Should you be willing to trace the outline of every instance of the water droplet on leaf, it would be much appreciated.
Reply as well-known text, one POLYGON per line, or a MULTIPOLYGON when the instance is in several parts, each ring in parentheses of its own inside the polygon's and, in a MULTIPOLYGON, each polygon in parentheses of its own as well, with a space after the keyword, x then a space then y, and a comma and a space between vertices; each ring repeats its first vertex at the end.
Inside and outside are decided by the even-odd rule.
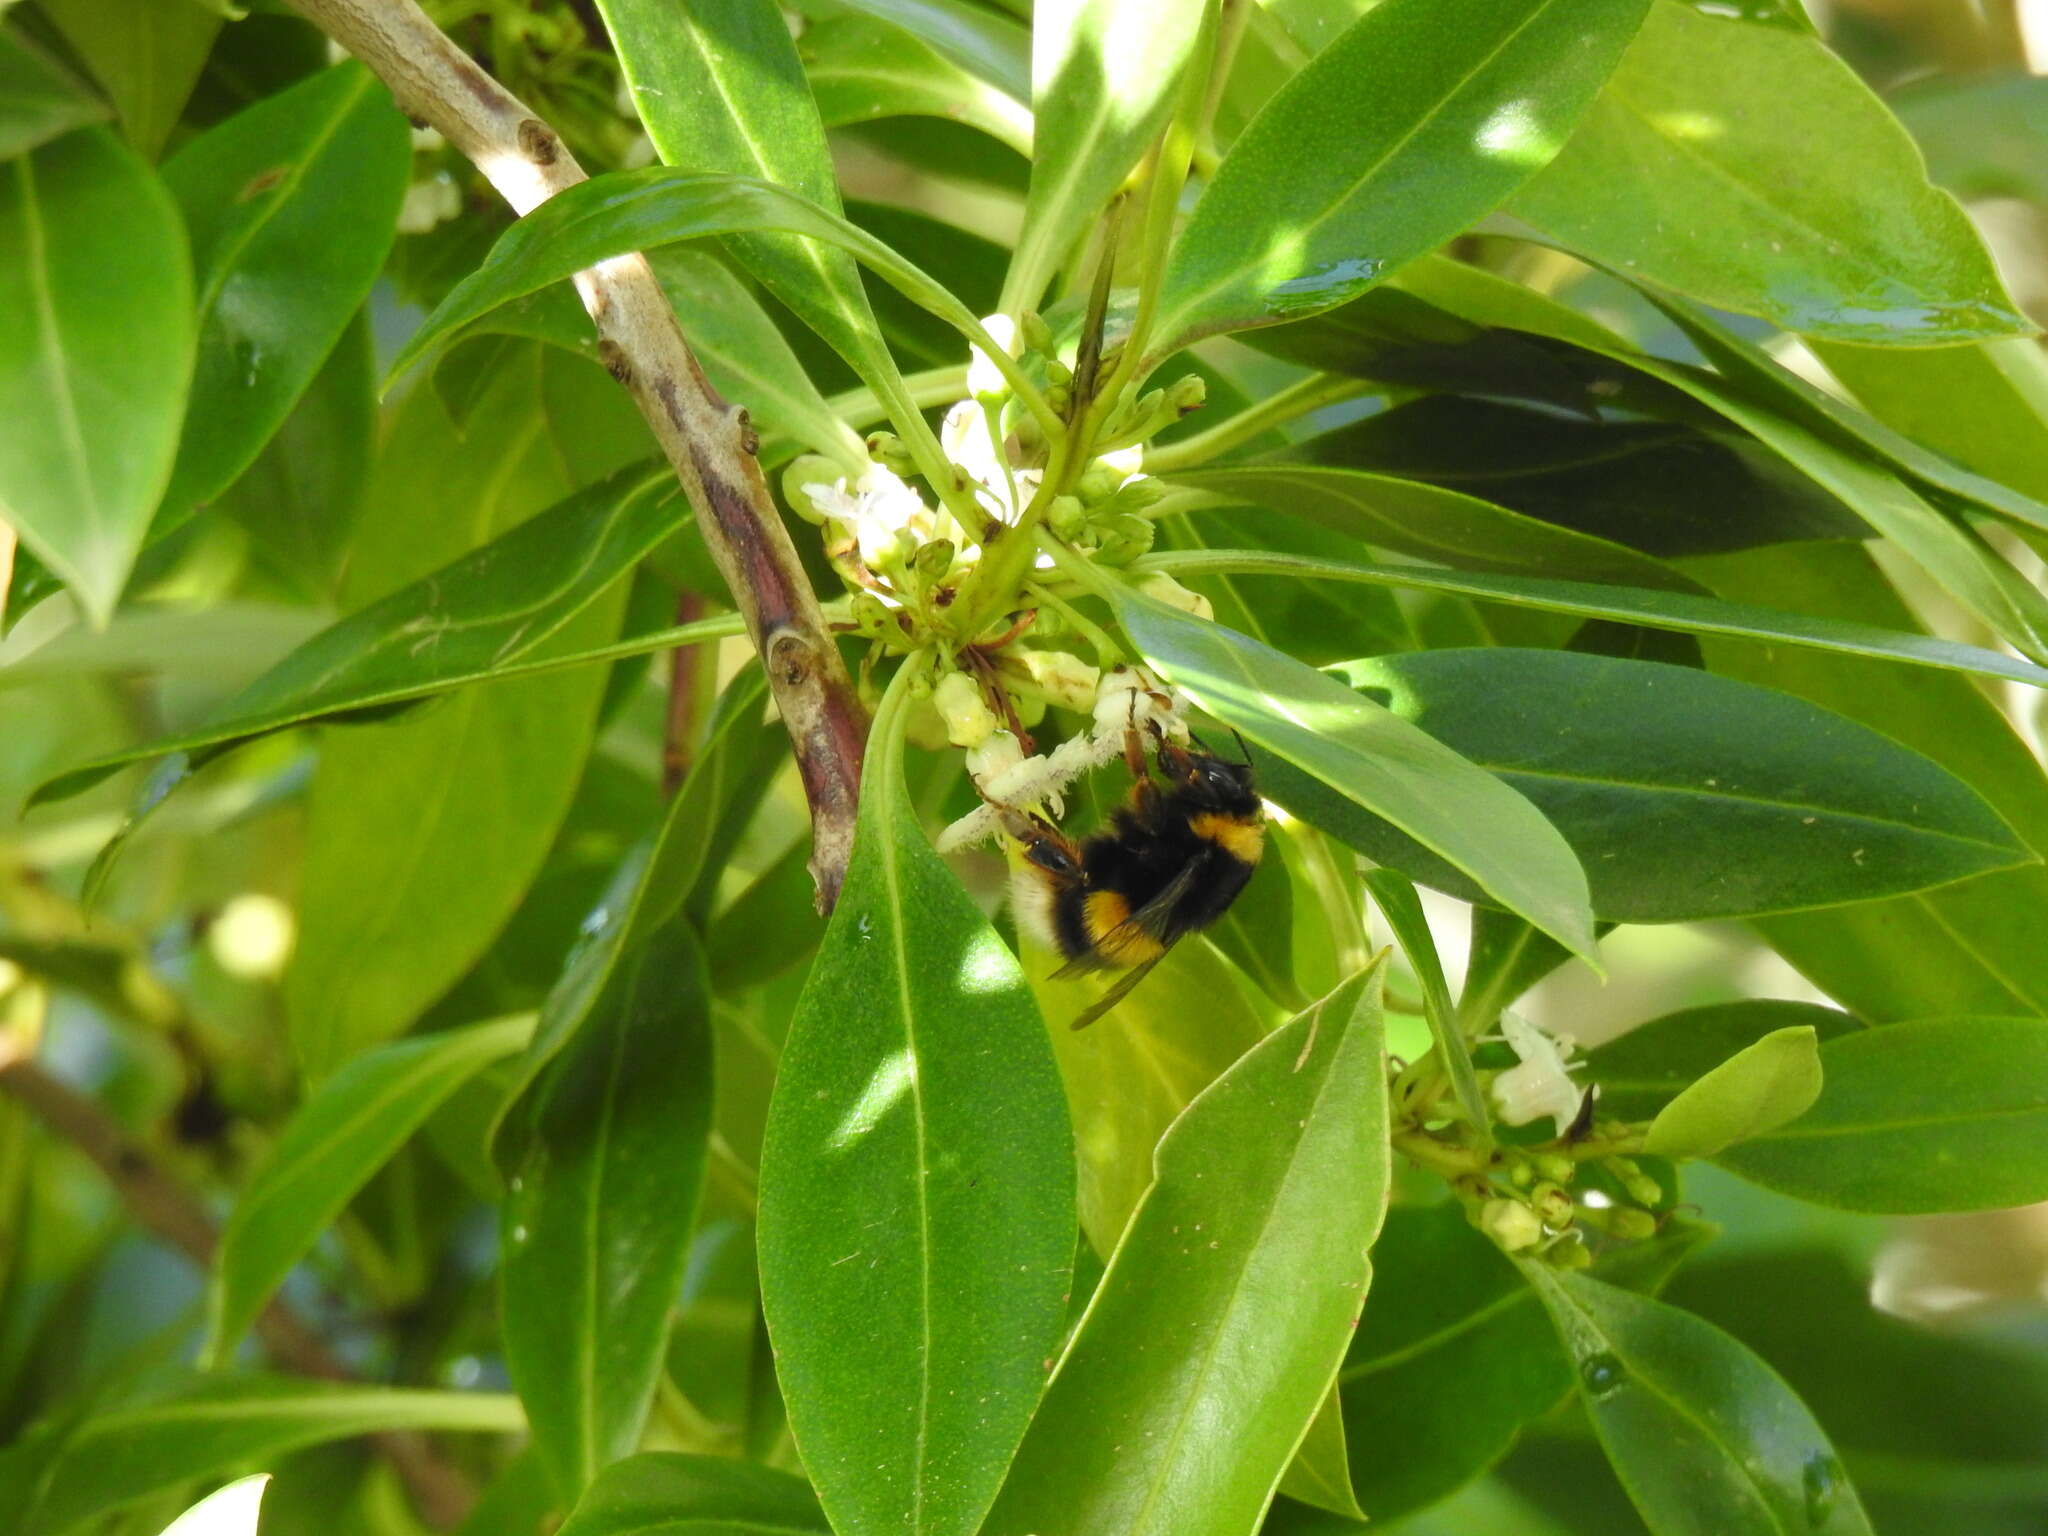
POLYGON ((1843 1471, 1838 1461, 1824 1453, 1817 1453, 1806 1461, 1803 1474, 1805 1512, 1810 1525, 1817 1530, 1825 1525, 1835 1505, 1843 1471))
POLYGON ((1582 1382, 1587 1393, 1596 1400, 1610 1396, 1624 1384, 1628 1369, 1617 1356, 1606 1351, 1586 1358, 1579 1366, 1582 1382))

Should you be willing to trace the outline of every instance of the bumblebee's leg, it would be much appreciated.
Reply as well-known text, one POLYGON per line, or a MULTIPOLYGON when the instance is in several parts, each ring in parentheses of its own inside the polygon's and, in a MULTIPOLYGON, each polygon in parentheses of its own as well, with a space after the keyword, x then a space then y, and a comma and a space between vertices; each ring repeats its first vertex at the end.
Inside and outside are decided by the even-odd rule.
POLYGON ((1083 868, 1078 847, 1060 831, 1042 818, 1008 808, 1000 808, 1005 831, 1022 845, 1024 859, 1063 882, 1077 882, 1082 878, 1083 868))

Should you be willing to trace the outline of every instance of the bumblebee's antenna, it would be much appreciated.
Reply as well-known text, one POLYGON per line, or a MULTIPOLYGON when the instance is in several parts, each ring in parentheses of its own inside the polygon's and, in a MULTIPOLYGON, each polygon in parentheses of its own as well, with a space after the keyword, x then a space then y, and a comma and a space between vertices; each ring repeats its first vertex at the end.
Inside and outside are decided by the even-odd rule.
POLYGON ((1235 728, 1231 728, 1231 733, 1237 744, 1241 756, 1247 767, 1252 766, 1252 760, 1247 746, 1242 736, 1235 728))

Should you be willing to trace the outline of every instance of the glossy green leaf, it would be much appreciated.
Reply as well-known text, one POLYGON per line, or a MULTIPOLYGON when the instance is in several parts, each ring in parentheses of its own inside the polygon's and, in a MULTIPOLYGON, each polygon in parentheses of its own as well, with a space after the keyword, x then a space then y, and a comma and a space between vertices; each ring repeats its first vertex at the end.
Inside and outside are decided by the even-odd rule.
POLYGON ((145 159, 154 161, 178 119, 221 26, 221 15, 197 4, 161 4, 154 0, 42 0, 38 8, 55 26, 113 103, 127 139, 145 159))
POLYGON ((557 1055, 588 1028, 629 960, 681 911, 694 923, 703 921, 707 892, 769 786, 777 756, 786 750, 786 735, 761 719, 767 684, 757 669, 736 676, 721 696, 706 739, 652 839, 623 858, 595 909, 583 921, 583 942, 572 950, 543 1008, 541 1020, 493 1126, 494 1154, 501 1167, 516 1172, 532 1132, 530 1090, 557 1055))
POLYGON ((172 466, 185 401, 193 332, 190 268, 177 211, 160 180, 107 129, 89 126, 0 164, 0 418, 11 425, 0 437, 0 511, 27 547, 75 592, 95 623, 104 624, 118 599, 172 466))
POLYGON ((1881 421, 1959 461, 1968 468, 2036 499, 2048 497, 2048 360, 2036 339, 2011 339, 1964 347, 1909 350, 1816 342, 1813 348, 1828 368, 1881 421))
POLYGON ((290 589, 324 603, 336 596, 349 540, 362 507, 372 469, 377 435, 374 344, 367 312, 359 311, 289 414, 252 465, 213 504, 249 533, 253 563, 290 589))
MULTIPOLYGON (((317 1081, 363 1048, 400 1032, 481 956, 536 874, 581 776, 605 680, 601 671, 587 668, 456 695, 416 717, 325 736, 310 795, 298 941, 283 983, 294 1052, 306 1076, 317 1081)), ((467 438, 458 440, 431 391, 416 391, 386 445, 369 513, 355 544, 345 599, 372 602, 502 534, 567 489, 544 434, 535 366, 508 368, 488 394, 467 438)), ((615 633, 624 592, 616 589, 583 607, 546 643, 564 648, 606 640, 615 633)), ((551 582, 560 580, 551 550, 539 562, 551 582)))
POLYGON ((1348 1447, 1339 1394, 1334 1382, 1309 1424, 1302 1441, 1279 1485, 1278 1494, 1351 1521, 1365 1518, 1350 1481, 1348 1447))
POLYGON ((1016 962, 926 841, 902 787, 904 678, 898 676, 870 734, 854 859, 783 1047, 762 1153, 759 1246, 763 1304, 796 1443, 837 1531, 971 1533, 979 1527, 1035 1407, 1064 1323, 1075 1233, 1072 1136, 1045 1030, 1016 962))
POLYGON ((558 1488, 572 1499, 601 1469, 637 1447, 655 1391, 704 1177, 712 1098, 710 995, 700 945, 686 923, 670 923, 624 959, 583 1029, 566 1045, 534 1090, 531 1139, 502 1211, 501 1321, 506 1363, 558 1488))
MULTIPOLYGON (((401 351, 391 370, 394 378, 455 332, 498 306, 614 255, 680 241, 747 231, 787 231, 846 247, 894 286, 972 338, 993 348, 978 320, 941 285, 889 247, 843 219, 782 188, 736 176, 692 173, 654 167, 599 176, 557 195, 513 226, 498 242, 485 266, 458 284, 401 351)), ((860 368, 869 356, 858 348, 847 359, 860 368)))
POLYGON ((1421 901, 1412 882, 1393 868, 1376 868, 1365 873, 1364 882, 1405 954, 1423 993, 1423 1002, 1441 1066, 1450 1077, 1458 1104, 1479 1143, 1490 1148, 1492 1121, 1480 1089, 1461 1024, 1421 901))
POLYGON ((1023 228, 1004 289, 1003 309, 1035 306, 1076 243, 1098 223, 1107 204, 1161 130, 1181 93, 1183 78, 1199 57, 1198 41, 1213 24, 1213 0, 1048 0, 1033 10, 1032 101, 1036 133, 1023 228))
MULTIPOLYGON (((187 753, 192 768, 258 736, 292 726, 367 714, 490 679, 533 655, 615 587, 623 574, 685 522, 689 511, 671 477, 665 474, 632 468, 574 495, 317 633, 229 702, 215 719, 197 729, 94 759, 50 780, 37 791, 35 804, 79 793, 128 763, 168 754, 187 753)), ((713 620, 702 626, 707 638, 733 629, 713 620)))
MULTIPOLYGON (((1287 458, 1420 480, 1487 500, 1544 523, 1668 559, 1803 539, 1863 537, 1862 521, 1773 454, 1745 438, 1667 422, 1578 420, 1561 417, 1555 411, 1463 396, 1434 394, 1299 444, 1287 458)), ((1556 574, 1591 576, 1592 566, 1575 572, 1558 563, 1556 574)), ((1635 585, 1670 584, 1636 576, 1618 578, 1635 585)), ((1949 353, 1923 351, 1910 356, 1931 361, 1949 353)), ((1283 336, 1286 326, 1260 336, 1283 336)))
POLYGON ((1581 1276, 1523 1265, 1578 1371, 1580 1394, 1609 1458, 1646 1524, 1659 1536, 1669 1533, 1851 1536, 1871 1530, 1867 1516, 1837 1454, 1811 1413, 1763 1360, 1709 1324, 1672 1306, 1581 1276))
POLYGON ((1773 1033, 1803 1028, 1823 1043, 1862 1027, 1853 1016, 1816 1004, 1766 999, 1709 1005, 1681 1010, 1642 1024, 1588 1052, 1585 1059, 1589 1077, 1601 1087, 1601 1115, 1619 1120, 1651 1120, 1691 1083, 1706 1076, 1734 1056, 1773 1033))
MULTIPOLYGON (((1335 674, 1527 796, 1559 829, 1586 865, 1595 913, 1616 921, 1674 921, 1812 907, 1921 889, 2032 861, 2033 853, 1970 787, 1935 763, 1842 716, 1796 698, 1690 668, 1569 651, 1487 647, 1391 655, 1343 665, 1335 674)), ((1364 851, 1405 868, 1427 867, 1412 848, 1369 836, 1364 851)), ((1470 898, 1473 888, 1438 869, 1430 879, 1470 898)))
POLYGON ((108 106, 26 36, 11 31, 0 35, 0 160, 12 158, 79 127, 103 120, 111 114, 108 106))
POLYGON ((829 1528, 813 1494, 800 1478, 752 1462, 652 1451, 630 1458, 604 1470, 581 1498, 556 1536, 828 1536, 829 1528))
MULTIPOLYGON (((831 218, 840 214, 838 187, 819 115, 782 12, 771 0, 725 0, 722 4, 679 9, 663 0, 599 0, 637 110, 656 150, 667 165, 754 178, 784 188, 831 218)), ((897 375, 881 340, 854 261, 847 251, 801 230, 764 225, 732 227, 728 244, 747 269, 821 336, 879 392, 897 375)))
POLYGON ((1032 114, 1010 96, 973 75, 909 32, 871 16, 847 15, 808 26, 798 41, 798 52, 825 128, 900 116, 942 117, 978 128, 1024 155, 1031 154, 1032 114))
POLYGON ((1673 593, 1540 578, 1497 576, 1418 566, 1373 565, 1262 551, 1230 549, 1152 555, 1137 564, 1137 570, 1165 572, 1183 580, 1210 572, 1265 573, 1448 593, 1511 606, 1546 610, 1651 627, 1803 647, 2048 686, 2048 669, 1992 650, 1870 624, 1673 593))
POLYGON ((1027 950, 1024 967, 1050 1030, 1073 1120, 1078 1166, 1078 1207, 1082 1229, 1098 1254, 1109 1257, 1152 1181, 1154 1151, 1160 1139, 1190 1101, 1262 1038, 1266 1026, 1215 952, 1200 941, 1184 944, 1098 1026, 1076 1031, 1065 1025, 1104 990, 1101 979, 1054 982, 1049 975, 1062 963, 1056 956, 1027 950))
POLYGON ((1826 1081, 1816 1105, 1795 1123, 1719 1154, 1718 1161, 1749 1179, 1798 1198, 1842 1209, 1896 1214, 1989 1209, 2048 1200, 2048 1020, 1973 1018, 1894 1025, 1832 1040, 1820 1052, 1826 1081))
POLYGON ((1585 874, 1564 839, 1524 797, 1396 715, 1297 661, 1217 625, 1204 623, 1126 587, 1113 589, 1114 612, 1142 655, 1201 708, 1368 815, 1383 817, 1470 878, 1484 891, 1584 956, 1592 956, 1593 944, 1585 874))
POLYGON ((136 1501, 254 1461, 267 1461, 296 1448, 383 1430, 408 1429, 513 1433, 524 1427, 517 1400, 507 1395, 366 1387, 275 1376, 239 1375, 190 1378, 165 1393, 85 1419, 44 1450, 49 1461, 19 1536, 51 1536, 136 1501))
POLYGON ((242 1190, 223 1233, 209 1296, 209 1341, 205 1353, 215 1359, 230 1358, 241 1337, 279 1285, 354 1197, 438 1107, 475 1073, 520 1048, 533 1031, 533 1016, 523 1015, 396 1042, 355 1058, 318 1089, 296 1113, 242 1190))
POLYGON ((1290 81, 1239 136, 1176 244, 1166 273, 1157 324, 1161 351, 1218 331, 1275 323, 1333 307, 1457 233, 1506 197, 1554 156, 1609 75, 1645 14, 1647 0, 1460 0, 1388 0, 1367 13, 1290 81))
POLYGON ((1689 1085, 1659 1111, 1644 1138, 1644 1152, 1672 1159, 1707 1157, 1733 1145, 1770 1132, 1806 1113, 1823 1091, 1817 1032, 1807 1026, 1792 1026, 1764 1035, 1689 1085))
POLYGON ((166 498, 174 511, 211 501, 250 465, 311 381, 365 297, 388 255, 412 163, 407 127, 384 86, 360 64, 333 67, 247 109, 192 141, 166 163, 163 173, 190 230, 198 288, 199 341, 186 428, 166 498))
POLYGON ((1872 1304, 1868 1267, 1817 1246, 1775 1248, 1714 1258, 1689 1269, 1674 1282, 1669 1298, 1737 1337, 1770 1361, 1827 1426, 1878 1527, 1886 1531, 1942 1530, 1977 1536, 2023 1529, 2048 1489, 2041 1428, 2048 1423, 2048 1360, 2014 1336, 1997 1329, 1933 1328, 1886 1313, 1872 1304))
POLYGON ((1079 1536, 1104 1531, 1224 1536, 1253 1530, 1331 1384, 1366 1296, 1370 1249, 1385 1214, 1390 1174, 1379 968, 1375 964, 1266 1038, 1192 1102, 1158 1146, 1156 1182, 1137 1210, 1061 1362, 984 1530, 988 1536, 1079 1536))
POLYGON ((1174 472, 1170 483, 1206 492, 1225 505, 1249 505, 1308 519, 1363 542, 1460 569, 1569 578, 1639 587, 1699 591, 1697 585, 1661 561, 1608 540, 1552 525, 1475 496, 1415 480, 1339 467, 1288 463, 1174 472))
POLYGON ((1941 344, 2018 333, 2028 328, 2004 291, 1989 254, 1958 205, 1927 182, 1912 139, 1848 66, 1814 36, 1712 16, 1676 0, 1657 0, 1614 76, 1555 162, 1512 199, 1512 212, 1594 258, 1725 309, 1760 315, 1790 330, 1888 345, 1941 344))
POLYGON ((918 37, 954 62, 999 89, 1019 103, 1030 100, 1030 35, 1024 27, 969 0, 844 0, 847 8, 891 22, 918 37))
MULTIPOLYGON (((2028 866, 1895 900, 1770 918, 1758 923, 1769 942, 1829 995, 1871 1021, 1968 1014, 2048 1016, 2048 955, 2039 941, 2038 913, 2048 909, 2048 868, 2028 866)), ((1709 644, 1707 656, 1715 670, 1789 690, 1873 726, 1945 766, 1974 787, 2037 852, 2048 847, 2048 782, 2033 751, 1998 707, 1966 679, 1808 651, 1709 644)), ((1915 618, 1861 546, 1807 544, 1715 561, 1701 568, 1718 589, 1744 599, 1861 622, 1903 627, 1915 618)))

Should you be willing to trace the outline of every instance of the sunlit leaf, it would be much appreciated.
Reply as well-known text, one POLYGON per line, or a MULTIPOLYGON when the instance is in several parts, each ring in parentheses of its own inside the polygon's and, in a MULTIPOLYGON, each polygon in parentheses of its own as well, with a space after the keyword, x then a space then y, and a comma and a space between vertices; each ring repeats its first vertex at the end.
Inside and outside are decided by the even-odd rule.
POLYGON ((799 1478, 758 1464, 724 1458, 649 1452, 622 1461, 601 1473, 560 1528, 557 1536, 814 1536, 827 1536, 829 1529, 809 1487, 799 1478))
POLYGON ((1770 1132, 1805 1113, 1822 1092, 1820 1052, 1814 1029, 1798 1026, 1773 1031, 1747 1046, 1686 1087, 1658 1112, 1643 1140, 1646 1153, 1675 1159, 1710 1156, 1730 1146, 1770 1132))

